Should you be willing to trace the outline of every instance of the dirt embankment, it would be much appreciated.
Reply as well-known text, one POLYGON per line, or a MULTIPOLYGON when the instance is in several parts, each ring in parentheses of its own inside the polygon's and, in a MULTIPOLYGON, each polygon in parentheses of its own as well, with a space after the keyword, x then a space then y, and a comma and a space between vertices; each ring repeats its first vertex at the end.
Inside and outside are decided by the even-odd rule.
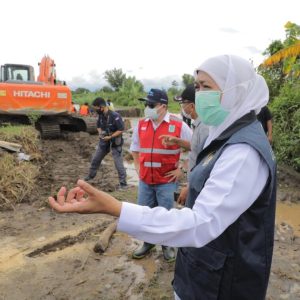
MULTIPOLYGON (((131 254, 140 242, 122 233, 115 233, 106 252, 102 255, 92 252, 101 232, 115 219, 105 215, 61 215, 54 212, 45 204, 49 194, 54 194, 61 185, 72 187, 78 178, 83 178, 87 173, 91 156, 97 143, 97 137, 82 133, 69 133, 59 140, 41 141, 40 150, 43 156, 37 163, 40 169, 35 187, 26 199, 28 203, 17 205, 14 211, 4 211, 0 213, 0 299, 83 299, 174 299, 171 283, 174 266, 163 261, 161 248, 157 246, 156 251, 141 261, 131 260, 131 254)), ((295 234, 297 229, 282 220, 277 225, 273 263, 267 299, 300 299, 300 240, 295 234)), ((113 165, 113 161, 110 154, 103 163, 93 184, 123 200, 135 202, 136 196, 136 186, 126 191, 116 191, 115 187, 118 183, 117 174, 113 165)), ((292 193, 297 192, 299 182, 292 183, 286 174, 281 182, 287 195, 285 203, 295 201, 292 193)), ((125 150, 130 142, 130 133, 125 136, 125 150)), ((298 209, 297 204, 292 204, 298 209)), ((280 171, 284 174, 289 172, 280 171)))

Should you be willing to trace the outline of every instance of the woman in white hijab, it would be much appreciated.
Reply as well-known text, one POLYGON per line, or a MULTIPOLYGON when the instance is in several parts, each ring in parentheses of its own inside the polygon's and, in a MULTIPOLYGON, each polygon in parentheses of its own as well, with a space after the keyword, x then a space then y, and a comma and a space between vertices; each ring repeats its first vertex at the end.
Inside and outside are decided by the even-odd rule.
MULTIPOLYGON (((251 64, 238 56, 223 55, 209 59, 202 64, 195 72, 196 85, 199 87, 198 82, 200 76, 198 76, 199 72, 204 72, 210 76, 215 81, 217 89, 221 91, 221 105, 226 113, 228 114, 224 121, 216 126, 210 126, 209 136, 205 144, 206 146, 234 122, 241 117, 252 110, 257 114, 260 112, 261 108, 267 104, 269 99, 269 92, 264 78, 257 74, 255 72, 251 64)), ((203 111, 198 108, 198 112, 203 120, 203 111)))
POLYGON ((204 62, 195 72, 195 80, 197 84, 196 101, 196 110, 203 123, 210 126, 209 135, 193 169, 190 174, 188 199, 185 208, 168 210, 161 207, 151 208, 125 202, 121 203, 111 196, 94 188, 81 179, 65 198, 66 189, 62 187, 57 196, 57 202, 53 197, 49 198, 50 205, 59 212, 77 212, 81 213, 100 212, 119 217, 118 230, 126 232, 139 239, 151 243, 179 247, 176 262, 175 274, 173 284, 176 299, 240 299, 253 299, 260 300, 265 299, 272 257, 275 210, 276 174, 274 157, 268 141, 260 124, 256 119, 256 114, 268 102, 268 89, 263 78, 256 74, 249 62, 236 56, 225 55, 212 58, 204 62))

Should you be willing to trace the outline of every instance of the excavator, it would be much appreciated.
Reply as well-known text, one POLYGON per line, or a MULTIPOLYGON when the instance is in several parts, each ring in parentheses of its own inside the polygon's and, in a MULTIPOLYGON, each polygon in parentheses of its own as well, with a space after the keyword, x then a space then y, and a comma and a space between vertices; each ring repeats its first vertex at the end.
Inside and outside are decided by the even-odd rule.
POLYGON ((39 74, 36 81, 33 67, 29 65, 13 64, 5 64, 1 66, 0 81, 0 124, 29 124, 34 122, 36 127, 40 132, 42 138, 55 138, 61 135, 62 130, 71 131, 85 131, 91 133, 97 133, 96 122, 96 118, 92 117, 82 117, 72 112, 72 98, 71 91, 64 81, 59 81, 56 76, 56 66, 54 60, 46 54, 39 63, 39 74))

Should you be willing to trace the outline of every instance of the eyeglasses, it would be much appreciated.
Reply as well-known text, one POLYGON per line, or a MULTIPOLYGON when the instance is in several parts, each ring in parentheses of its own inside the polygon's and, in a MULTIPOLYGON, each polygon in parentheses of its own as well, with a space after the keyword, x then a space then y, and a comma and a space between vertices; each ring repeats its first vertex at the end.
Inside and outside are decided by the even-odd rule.
POLYGON ((156 107, 158 104, 156 103, 146 103, 144 104, 146 108, 147 106, 152 109, 156 107))
POLYGON ((192 104, 195 104, 192 102, 184 101, 186 102, 181 102, 180 105, 182 107, 186 107, 192 104))

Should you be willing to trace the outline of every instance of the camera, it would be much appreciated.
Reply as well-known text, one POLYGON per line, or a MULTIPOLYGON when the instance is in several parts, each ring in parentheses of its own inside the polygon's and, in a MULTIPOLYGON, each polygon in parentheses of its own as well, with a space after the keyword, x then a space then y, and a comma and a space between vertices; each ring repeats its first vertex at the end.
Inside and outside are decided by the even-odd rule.
POLYGON ((109 132, 105 131, 103 131, 99 134, 99 138, 102 139, 107 136, 109 136, 109 132))

